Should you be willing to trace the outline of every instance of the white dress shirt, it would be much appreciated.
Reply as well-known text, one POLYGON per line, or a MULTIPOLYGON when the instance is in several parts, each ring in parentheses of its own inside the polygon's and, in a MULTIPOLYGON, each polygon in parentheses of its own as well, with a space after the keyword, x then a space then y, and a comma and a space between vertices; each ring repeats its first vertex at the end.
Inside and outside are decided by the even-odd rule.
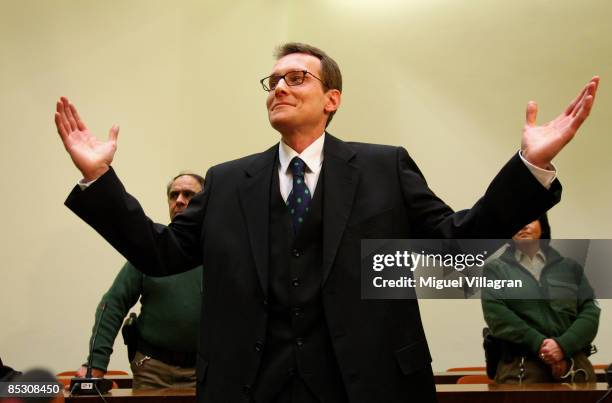
POLYGON ((292 159, 297 156, 305 162, 305 183, 313 198, 315 192, 322 166, 323 160, 323 148, 325 137, 324 133, 299 154, 285 143, 281 139, 279 147, 279 165, 278 170, 280 190, 283 199, 286 203, 292 189, 293 183, 292 173, 289 165, 292 159))
POLYGON ((541 275, 542 271, 546 264, 546 257, 541 249, 537 251, 536 256, 535 254, 532 260, 528 255, 517 249, 516 248, 514 256, 518 263, 531 273, 538 282, 540 282, 541 275))

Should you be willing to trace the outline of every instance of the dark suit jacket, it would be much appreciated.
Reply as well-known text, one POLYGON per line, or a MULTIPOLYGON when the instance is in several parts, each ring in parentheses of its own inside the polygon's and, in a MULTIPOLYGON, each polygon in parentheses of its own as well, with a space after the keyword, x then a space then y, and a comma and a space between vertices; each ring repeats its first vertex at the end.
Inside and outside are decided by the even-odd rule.
MULTIPOLYGON (((405 402, 420 391, 427 395, 432 389, 431 360, 416 300, 362 300, 360 296, 360 240, 366 238, 509 238, 525 224, 533 220, 560 200, 561 186, 556 180, 548 191, 533 176, 518 157, 514 156, 494 179, 484 195, 471 209, 455 213, 429 189, 419 169, 403 148, 359 143, 346 143, 328 134, 324 146, 324 167, 323 194, 323 263, 322 302, 332 342, 347 394, 351 402, 405 402)), ((188 209, 167 227, 152 223, 145 215, 137 201, 128 194, 111 169, 85 191, 75 188, 66 201, 67 206, 92 226, 136 267, 146 268, 149 275, 166 275, 187 270, 199 264, 204 266, 202 316, 198 363, 198 401, 217 402, 248 401, 247 395, 256 377, 261 357, 261 345, 266 336, 269 246, 268 236, 271 177, 276 174, 277 144, 265 152, 215 166, 208 171, 203 192, 192 199, 188 209)))

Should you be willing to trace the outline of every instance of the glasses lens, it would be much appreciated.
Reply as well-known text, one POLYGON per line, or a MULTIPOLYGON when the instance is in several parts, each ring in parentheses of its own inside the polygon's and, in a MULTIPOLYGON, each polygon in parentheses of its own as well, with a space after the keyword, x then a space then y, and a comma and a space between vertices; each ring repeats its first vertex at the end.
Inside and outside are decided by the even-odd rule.
POLYGON ((269 90, 274 90, 282 77, 273 75, 264 80, 264 85, 266 85, 269 90))
POLYGON ((287 85, 292 86, 299 85, 303 83, 305 74, 303 71, 291 71, 293 72, 288 72, 285 76, 285 80, 287 84, 287 85))

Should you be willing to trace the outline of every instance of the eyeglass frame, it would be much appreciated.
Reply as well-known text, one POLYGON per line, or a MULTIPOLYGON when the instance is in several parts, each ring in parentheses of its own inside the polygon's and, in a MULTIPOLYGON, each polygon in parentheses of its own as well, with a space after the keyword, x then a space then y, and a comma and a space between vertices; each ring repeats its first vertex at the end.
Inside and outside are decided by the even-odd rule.
POLYGON ((265 77, 260 80, 260 83, 265 91, 268 92, 274 91, 277 85, 280 83, 281 79, 285 82, 287 86, 297 86, 303 84, 305 80, 307 73, 319 81, 320 81, 325 88, 329 88, 323 80, 307 70, 292 70, 282 75, 277 75, 273 74, 269 76, 265 77), (296 73, 299 72, 303 73, 302 80, 299 84, 289 84, 286 80, 287 75, 292 73, 296 73), (264 81, 272 77, 278 77, 278 81, 274 88, 268 88, 264 83, 264 81))

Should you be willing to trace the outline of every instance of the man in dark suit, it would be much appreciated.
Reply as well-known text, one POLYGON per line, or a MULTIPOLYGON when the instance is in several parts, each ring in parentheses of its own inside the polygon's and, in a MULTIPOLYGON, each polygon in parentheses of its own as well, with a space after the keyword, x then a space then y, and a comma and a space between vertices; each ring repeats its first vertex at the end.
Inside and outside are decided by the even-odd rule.
POLYGON ((481 199, 471 209, 455 213, 429 189, 419 169, 403 148, 343 142, 324 131, 341 102, 341 76, 337 64, 322 51, 308 45, 292 43, 281 46, 271 75, 263 80, 270 123, 282 135, 282 141, 265 152, 215 166, 208 171, 204 191, 193 199, 188 209, 167 227, 150 222, 135 199, 128 195, 110 166, 115 151, 118 128, 112 127, 107 143, 96 141, 77 114, 76 108, 64 97, 57 103, 56 124, 64 145, 84 177, 65 203, 138 267, 147 268, 147 274, 169 275, 201 264, 205 265, 200 344, 197 367, 199 401, 206 402, 435 402, 435 389, 427 344, 416 300, 361 300, 360 295, 360 241, 364 238, 483 238, 507 238, 559 200, 561 187, 549 170, 551 160, 573 136, 591 109, 599 78, 594 78, 562 114, 547 126, 535 126, 536 103, 529 103, 521 153, 512 158, 493 181, 481 199))

